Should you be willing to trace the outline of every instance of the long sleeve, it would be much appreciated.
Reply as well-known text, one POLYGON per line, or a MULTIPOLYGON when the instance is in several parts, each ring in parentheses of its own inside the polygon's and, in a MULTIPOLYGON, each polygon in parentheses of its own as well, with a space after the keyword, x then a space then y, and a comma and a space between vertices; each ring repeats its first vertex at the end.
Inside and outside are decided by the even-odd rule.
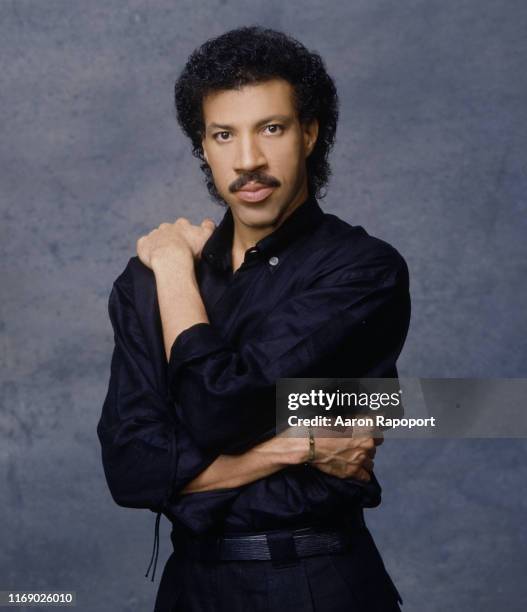
POLYGON ((396 376, 395 362, 404 342, 408 328, 410 313, 408 271, 405 261, 395 249, 388 247, 377 250, 369 256, 343 261, 328 260, 301 292, 278 303, 258 324, 256 333, 238 346, 230 345, 211 323, 198 323, 181 332, 171 348, 169 363, 169 389, 176 412, 200 445, 209 450, 221 448, 230 452, 240 452, 270 434, 275 424, 275 379, 286 377, 315 377, 396 376))
MULTIPOLYGON (((149 508, 156 512, 170 510, 174 498, 181 489, 215 459, 215 455, 198 448, 169 408, 166 383, 159 375, 161 360, 151 353, 152 344, 145 336, 145 321, 141 320, 134 305, 133 279, 130 264, 114 284, 109 297, 108 310, 114 333, 114 345, 108 388, 97 429, 101 446, 104 471, 111 494, 116 503, 124 507, 149 508)), ((166 359, 163 364, 166 372, 166 359)))

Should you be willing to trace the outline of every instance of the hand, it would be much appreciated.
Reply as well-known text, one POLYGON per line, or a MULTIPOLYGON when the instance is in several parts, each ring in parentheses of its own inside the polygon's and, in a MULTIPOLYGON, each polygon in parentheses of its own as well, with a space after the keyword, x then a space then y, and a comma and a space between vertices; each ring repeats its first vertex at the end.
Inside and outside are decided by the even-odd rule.
POLYGON ((137 253, 141 261, 148 267, 152 269, 154 260, 158 261, 176 257, 187 257, 193 260, 199 258, 203 247, 215 228, 215 222, 209 218, 205 218, 200 225, 192 225, 189 220, 180 216, 174 223, 162 223, 148 234, 139 238, 136 245, 137 253))
POLYGON ((315 459, 310 465, 328 474, 341 478, 355 478, 362 481, 370 482, 374 464, 374 459, 377 446, 383 443, 384 438, 381 430, 363 427, 354 427, 351 437, 315 437, 315 459))

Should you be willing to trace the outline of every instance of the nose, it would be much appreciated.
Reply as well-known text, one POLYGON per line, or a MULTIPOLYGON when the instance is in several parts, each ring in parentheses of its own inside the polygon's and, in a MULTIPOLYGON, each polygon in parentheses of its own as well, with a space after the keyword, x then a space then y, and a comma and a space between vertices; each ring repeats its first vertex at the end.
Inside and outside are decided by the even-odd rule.
POLYGON ((238 172, 248 172, 253 171, 266 165, 267 161, 262 151, 258 145, 257 140, 254 136, 248 134, 238 138, 236 155, 234 165, 234 169, 238 172))

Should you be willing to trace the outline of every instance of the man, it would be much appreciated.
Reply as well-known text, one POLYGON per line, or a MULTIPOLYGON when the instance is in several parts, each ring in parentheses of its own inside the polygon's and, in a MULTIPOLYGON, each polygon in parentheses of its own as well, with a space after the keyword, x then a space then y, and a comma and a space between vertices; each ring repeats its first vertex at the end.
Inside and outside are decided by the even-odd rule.
POLYGON ((210 194, 227 209, 218 227, 208 218, 196 227, 184 218, 162 225, 137 241, 137 252, 115 282, 108 302, 115 337, 109 386, 98 428, 106 477, 114 500, 122 506, 151 509, 157 513, 155 550, 161 513, 171 521, 174 552, 165 566, 156 601, 155 611, 307 611, 398 610, 401 600, 365 524, 362 509, 379 505, 381 488, 373 472, 375 450, 382 436, 317 437, 309 430, 303 438, 276 431, 274 396, 278 377, 397 377, 396 361, 406 337, 410 313, 407 266, 395 248, 321 209, 317 201, 331 173, 327 158, 334 141, 338 102, 335 87, 319 56, 280 32, 256 27, 236 29, 206 43, 192 54, 176 84, 177 117, 202 165, 210 194))

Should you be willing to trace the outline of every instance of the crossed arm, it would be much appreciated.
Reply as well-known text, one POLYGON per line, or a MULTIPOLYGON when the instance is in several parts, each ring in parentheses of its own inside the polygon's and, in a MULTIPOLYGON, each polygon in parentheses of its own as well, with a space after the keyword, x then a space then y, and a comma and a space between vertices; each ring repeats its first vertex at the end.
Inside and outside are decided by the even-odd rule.
MULTIPOLYGON (((227 346, 208 319, 194 275, 193 256, 187 246, 174 252, 171 247, 163 252, 170 257, 155 257, 147 261, 155 279, 142 271, 134 257, 114 285, 108 303, 115 341, 108 390, 97 429, 102 448, 103 464, 109 489, 119 506, 184 511, 181 493, 224 489, 206 503, 226 503, 231 489, 307 460, 308 438, 273 436, 274 408, 269 409, 269 393, 278 378, 306 376, 305 372, 318 372, 325 360, 344 346, 354 345, 349 359, 358 359, 371 340, 370 334, 396 333, 403 343, 409 315, 408 276, 404 261, 391 251, 374 252, 370 258, 350 258, 350 263, 336 267, 327 258, 327 268, 306 291, 279 304, 260 325, 258 336, 239 348, 227 346), (149 335, 157 333, 149 310, 139 313, 139 300, 150 299, 150 291, 157 291, 164 343, 149 335), (297 314, 308 308, 311 314, 308 330, 297 314)), ((355 430, 350 438, 316 438, 316 456, 313 467, 337 477, 369 480, 376 446, 383 440, 378 435, 354 437, 355 430)), ((397 346, 387 348, 396 358, 397 346)))
MULTIPOLYGON (((287 436, 287 431, 238 455, 221 455, 182 490, 182 494, 225 488, 237 487, 269 475, 290 465, 300 464, 307 461, 309 446, 307 432, 303 438, 287 436)), ((193 259, 190 252, 174 251, 171 256, 153 259, 152 266, 155 276, 166 354, 169 361, 172 346, 181 332, 197 323, 210 323, 200 294, 194 272, 193 259)), ((318 438, 315 447, 315 458, 313 466, 325 472, 341 478, 355 477, 364 481, 370 481, 376 447, 383 439, 366 436, 363 431, 361 436, 346 438, 318 438)))
MULTIPOLYGON (((256 446, 240 455, 221 455, 207 468, 182 489, 183 494, 223 488, 237 487, 267 476, 290 465, 304 463, 308 456, 308 438, 289 437, 279 434, 270 440, 256 446)), ((317 438, 315 459, 312 465, 322 471, 340 478, 354 477, 362 481, 369 481, 371 477, 370 473, 373 469, 376 446, 382 443, 383 439, 361 432, 360 436, 353 437, 317 438)))

